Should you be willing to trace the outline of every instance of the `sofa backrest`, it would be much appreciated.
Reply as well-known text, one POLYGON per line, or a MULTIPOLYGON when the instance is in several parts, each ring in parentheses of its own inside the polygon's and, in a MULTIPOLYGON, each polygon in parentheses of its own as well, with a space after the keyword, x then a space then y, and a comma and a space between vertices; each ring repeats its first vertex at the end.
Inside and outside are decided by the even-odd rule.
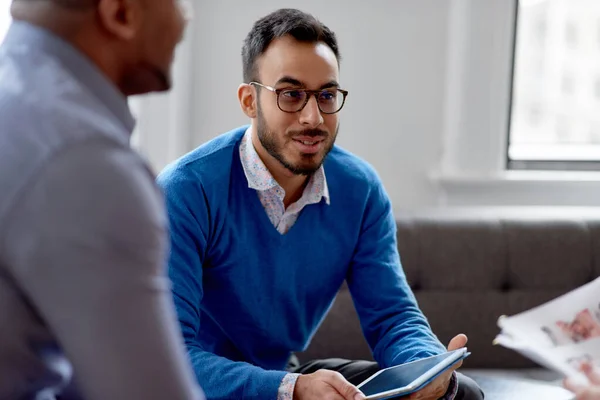
MULTIPOLYGON (((468 349, 473 353, 464 363, 467 368, 524 368, 536 365, 512 351, 491 344, 498 331, 497 320, 501 315, 512 315, 536 306, 589 282, 600 275, 600 210, 587 208, 554 208, 520 207, 515 208, 440 209, 398 214, 398 245, 403 268, 421 308, 441 341, 446 344, 455 335, 462 332, 469 337, 468 349)), ((299 354, 301 360, 335 357, 354 359, 373 359, 363 337, 348 289, 344 284, 325 320, 314 337, 307 351, 299 354)))

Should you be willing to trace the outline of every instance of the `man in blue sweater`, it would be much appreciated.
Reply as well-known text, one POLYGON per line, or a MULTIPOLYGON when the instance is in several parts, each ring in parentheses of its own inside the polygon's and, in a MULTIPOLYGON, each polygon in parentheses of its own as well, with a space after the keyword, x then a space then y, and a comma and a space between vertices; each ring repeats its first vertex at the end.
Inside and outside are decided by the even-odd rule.
MULTIPOLYGON (((243 53, 244 82, 237 91, 242 110, 251 120, 251 125, 232 130, 207 143, 168 166, 157 179, 165 193, 170 216, 172 245, 169 264, 175 302, 184 338, 199 382, 210 399, 342 399, 351 400, 365 398, 355 386, 378 370, 447 351, 433 333, 417 305, 402 270, 397 249, 395 224, 390 201, 375 171, 364 161, 334 145, 339 125, 338 117, 348 93, 339 86, 339 53, 335 34, 313 17, 297 10, 281 9, 257 21, 244 42, 243 53), (377 362, 324 360, 292 368, 287 367, 292 352, 304 350, 345 279, 348 283, 366 338, 377 362)), ((451 370, 412 397, 420 399, 480 399, 484 397, 474 382, 451 370)), ((448 346, 449 350, 463 347, 468 339, 460 334, 448 346)))

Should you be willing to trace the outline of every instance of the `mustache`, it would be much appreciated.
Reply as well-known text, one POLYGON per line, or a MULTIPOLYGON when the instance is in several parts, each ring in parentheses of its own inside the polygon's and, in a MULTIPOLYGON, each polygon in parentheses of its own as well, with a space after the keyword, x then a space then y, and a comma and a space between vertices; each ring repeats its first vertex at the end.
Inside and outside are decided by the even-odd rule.
POLYGON ((308 130, 290 132, 289 137, 293 138, 301 136, 315 138, 326 138, 329 136, 327 132, 319 129, 306 129, 308 130))

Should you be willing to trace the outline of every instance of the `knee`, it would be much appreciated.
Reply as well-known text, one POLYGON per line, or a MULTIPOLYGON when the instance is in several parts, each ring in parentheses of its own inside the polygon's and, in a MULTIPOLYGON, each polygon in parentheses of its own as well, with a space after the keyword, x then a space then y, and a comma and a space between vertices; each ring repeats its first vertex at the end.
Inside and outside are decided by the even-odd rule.
POLYGON ((472 379, 460 373, 457 373, 458 383, 459 386, 457 395, 455 400, 484 400, 484 393, 476 382, 472 379))

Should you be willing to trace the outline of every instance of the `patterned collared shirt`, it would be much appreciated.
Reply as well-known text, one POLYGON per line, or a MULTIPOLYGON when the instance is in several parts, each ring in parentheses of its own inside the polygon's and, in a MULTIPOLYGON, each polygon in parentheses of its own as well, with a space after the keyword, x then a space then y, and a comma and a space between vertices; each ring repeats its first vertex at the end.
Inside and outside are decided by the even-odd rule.
MULTIPOLYGON (((285 209, 284 203, 285 191, 277 182, 264 164, 253 146, 250 127, 246 132, 240 146, 240 155, 242 166, 250 188, 256 190, 260 200, 271 222, 281 235, 287 233, 296 221, 303 208, 311 204, 317 204, 323 199, 330 205, 329 193, 323 165, 318 169, 311 177, 300 199, 285 209)), ((284 377, 278 391, 277 400, 292 400, 296 381, 299 375, 290 373, 284 377)))
POLYGON ((303 208, 309 205, 319 203, 323 199, 330 205, 329 192, 323 166, 318 169, 311 177, 300 199, 285 209, 284 202, 285 192, 273 177, 260 158, 253 145, 250 127, 246 132, 240 145, 240 155, 243 168, 250 188, 256 190, 260 200, 270 220, 281 235, 287 233, 296 221, 303 208))

